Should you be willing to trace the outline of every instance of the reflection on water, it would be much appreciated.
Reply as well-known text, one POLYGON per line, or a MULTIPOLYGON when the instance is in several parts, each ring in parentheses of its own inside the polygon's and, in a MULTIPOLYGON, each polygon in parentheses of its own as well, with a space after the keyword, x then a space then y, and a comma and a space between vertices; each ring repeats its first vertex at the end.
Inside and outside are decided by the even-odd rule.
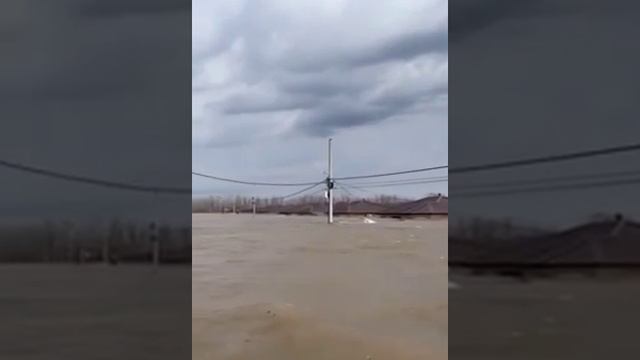
POLYGON ((359 219, 340 219, 332 226, 326 225, 323 218, 305 217, 222 215, 193 215, 193 308, 192 313, 193 359, 404 359, 446 359, 448 343, 447 268, 447 221, 412 220, 408 221, 382 220, 370 225, 359 219))

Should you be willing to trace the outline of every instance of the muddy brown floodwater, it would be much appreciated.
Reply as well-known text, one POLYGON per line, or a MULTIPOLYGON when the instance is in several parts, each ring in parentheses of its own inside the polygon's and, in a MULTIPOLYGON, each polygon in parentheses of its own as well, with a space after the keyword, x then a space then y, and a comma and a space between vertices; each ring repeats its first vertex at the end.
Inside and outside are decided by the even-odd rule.
POLYGON ((637 310, 640 297, 640 279, 636 271, 601 270, 596 278, 572 273, 557 273, 554 278, 531 279, 527 282, 496 276, 473 276, 455 271, 451 272, 451 282, 457 285, 450 293, 453 326, 450 342, 450 350, 452 358, 463 360, 539 360, 564 360, 637 359, 640 352, 637 330, 640 319, 640 314, 637 310))
POLYGON ((323 217, 295 217, 263 215, 193 215, 192 320, 192 359, 328 360, 353 359, 447 359, 448 337, 447 222, 442 220, 407 220, 376 219, 376 224, 365 224, 362 218, 337 218, 334 226, 328 226, 323 217))

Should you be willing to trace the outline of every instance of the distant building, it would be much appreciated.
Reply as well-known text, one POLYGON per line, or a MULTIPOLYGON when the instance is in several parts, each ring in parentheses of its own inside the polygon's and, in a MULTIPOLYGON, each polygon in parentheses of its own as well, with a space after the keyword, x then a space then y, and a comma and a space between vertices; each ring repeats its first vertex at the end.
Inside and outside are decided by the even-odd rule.
POLYGON ((418 217, 441 218, 448 218, 448 197, 439 194, 435 196, 430 196, 414 201, 402 203, 386 208, 380 215, 391 217, 418 217))
POLYGON ((484 265, 482 264, 525 266, 574 266, 578 267, 589 266, 640 266, 640 224, 620 217, 613 219, 591 222, 562 231, 537 236, 499 240, 482 238, 472 239, 465 239, 449 238, 450 263, 484 265))
POLYGON ((345 201, 336 203, 334 207, 334 214, 339 216, 340 215, 360 215, 379 214, 383 213, 387 209, 384 205, 366 200, 359 200, 357 201, 345 201))
MULTIPOLYGON (((404 202, 388 205, 364 199, 353 201, 339 201, 334 204, 334 215, 339 216, 360 216, 373 215, 386 217, 403 218, 419 217, 434 218, 444 218, 448 217, 448 197, 441 195, 430 196, 414 201, 404 202)), ((257 213, 263 213, 293 215, 319 215, 326 214, 327 210, 327 206, 325 202, 319 201, 314 201, 306 204, 275 205, 262 207, 258 207, 257 213)), ((239 211, 245 213, 252 211, 246 208, 239 211)))

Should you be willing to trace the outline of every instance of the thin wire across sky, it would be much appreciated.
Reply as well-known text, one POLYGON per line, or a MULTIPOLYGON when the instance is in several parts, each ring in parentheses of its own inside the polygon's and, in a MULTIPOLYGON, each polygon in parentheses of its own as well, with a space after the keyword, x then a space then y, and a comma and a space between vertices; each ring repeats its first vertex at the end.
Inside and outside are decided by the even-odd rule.
POLYGON ((0 167, 11 169, 17 171, 65 181, 121 190, 159 194, 191 194, 191 188, 182 188, 159 186, 152 186, 106 180, 66 173, 56 171, 17 163, 4 160, 0 160, 0 167))
MULTIPOLYGON (((522 192, 530 192, 553 191, 602 187, 634 185, 640 183, 640 178, 637 171, 621 171, 614 173, 598 173, 587 175, 574 175, 562 177, 522 180, 518 181, 489 183, 461 186, 457 190, 464 190, 484 188, 489 190, 472 192, 460 192, 460 196, 480 196, 510 194, 522 192)), ((397 176, 435 171, 445 169, 454 174, 465 174, 486 171, 559 162, 620 154, 640 151, 640 143, 591 150, 477 165, 472 165, 449 169, 447 165, 442 165, 392 172, 340 177, 334 177, 333 180, 347 183, 352 180, 397 176)), ((129 183, 90 177, 57 171, 0 159, 0 167, 64 181, 122 190, 160 194, 191 194, 192 190, 188 188, 183 188, 129 183)), ((301 194, 322 184, 326 180, 303 182, 267 182, 240 180, 192 171, 192 175, 218 181, 253 186, 298 187, 307 187, 284 197, 290 197, 301 194)), ((448 177, 440 178, 422 178, 404 179, 379 183, 359 184, 361 188, 414 185, 448 181, 448 177)))

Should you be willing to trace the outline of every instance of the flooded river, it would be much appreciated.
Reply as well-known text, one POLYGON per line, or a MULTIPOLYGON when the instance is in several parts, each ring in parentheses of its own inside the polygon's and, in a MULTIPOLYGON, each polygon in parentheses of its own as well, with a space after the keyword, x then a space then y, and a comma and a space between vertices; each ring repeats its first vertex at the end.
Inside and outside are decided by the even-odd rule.
POLYGON ((263 360, 368 359, 446 359, 448 351, 447 221, 375 219, 376 223, 365 223, 362 218, 337 218, 334 226, 328 226, 322 217, 294 217, 263 215, 203 215, 193 215, 192 320, 192 343, 193 359, 259 359, 263 360))
POLYGON ((571 273, 558 275, 553 278, 534 279, 524 282, 504 277, 490 276, 471 276, 452 272, 451 281, 457 285, 450 291, 451 319, 450 355, 452 359, 469 360, 481 359, 502 360, 520 359, 525 360, 590 360, 605 359, 612 356, 616 359, 637 359, 640 352, 640 344, 637 339, 637 327, 640 320, 640 314, 637 310, 640 293, 640 280, 637 272, 615 271, 602 271, 596 278, 571 273))
POLYGON ((184 359, 191 353, 189 328, 190 290, 191 269, 187 266, 170 266, 157 268, 147 265, 129 265, 105 266, 101 264, 75 265, 61 264, 0 264, 0 283, 3 287, 0 293, 0 359, 22 360, 123 359, 151 360, 184 359))

